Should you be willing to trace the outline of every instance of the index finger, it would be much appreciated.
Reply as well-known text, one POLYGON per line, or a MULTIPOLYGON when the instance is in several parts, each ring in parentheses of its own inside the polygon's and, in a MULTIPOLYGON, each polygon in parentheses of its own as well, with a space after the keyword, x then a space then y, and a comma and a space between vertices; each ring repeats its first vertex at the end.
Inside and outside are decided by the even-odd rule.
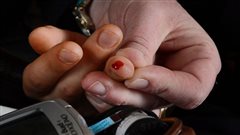
POLYGON ((49 26, 45 26, 37 28, 32 31, 29 36, 29 42, 32 47, 36 52, 40 54, 44 53, 50 49, 51 48, 64 41, 72 41, 77 43, 80 45, 81 45, 86 41, 86 37, 83 35, 76 32, 74 32, 57 28, 53 26, 47 25, 49 26))

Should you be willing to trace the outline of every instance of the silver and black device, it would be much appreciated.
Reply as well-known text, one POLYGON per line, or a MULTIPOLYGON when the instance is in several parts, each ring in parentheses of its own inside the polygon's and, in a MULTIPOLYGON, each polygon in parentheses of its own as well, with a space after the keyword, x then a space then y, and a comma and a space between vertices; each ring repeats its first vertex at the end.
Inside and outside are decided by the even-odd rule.
POLYGON ((44 101, 22 109, 11 112, 0 117, 0 135, 93 135, 93 133, 89 130, 87 125, 83 117, 70 105, 64 101, 59 99, 60 100, 54 100, 44 101))
POLYGON ((60 99, 55 100, 51 100, 43 101, 33 105, 6 114, 0 117, 0 135, 149 135, 147 134, 156 135, 161 135, 165 133, 169 128, 169 124, 162 121, 158 119, 158 116, 151 111, 145 110, 141 108, 137 108, 132 106, 117 106, 112 108, 105 112, 99 114, 90 118, 85 118, 81 115, 70 105, 66 102, 60 99))

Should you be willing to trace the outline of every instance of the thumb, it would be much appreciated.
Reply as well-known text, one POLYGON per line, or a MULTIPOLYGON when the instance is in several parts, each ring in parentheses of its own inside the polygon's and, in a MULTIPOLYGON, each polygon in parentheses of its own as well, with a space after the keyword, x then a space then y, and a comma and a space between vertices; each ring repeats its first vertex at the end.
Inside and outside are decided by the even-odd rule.
POLYGON ((149 28, 145 34, 144 34, 140 32, 136 32, 141 28, 136 28, 135 30, 130 33, 125 33, 128 35, 125 40, 125 43, 123 44, 123 48, 119 49, 114 56, 110 57, 107 62, 105 66, 105 72, 112 78, 116 80, 120 80, 120 81, 128 79, 132 77, 134 73, 134 69, 137 68, 148 66, 153 64, 155 60, 155 55, 157 51, 167 34, 168 33, 164 34, 160 33, 156 35, 151 33, 151 31, 149 28), (152 36, 146 36, 148 35, 154 35, 152 36))
POLYGON ((176 2, 134 2, 129 8, 126 13, 125 20, 125 29, 123 30, 124 34, 123 44, 123 48, 115 54, 119 56, 123 56, 127 58, 132 62, 135 67, 143 67, 152 64, 154 61, 154 56, 156 52, 162 43, 166 40, 168 35, 173 29, 173 16, 171 11, 170 13, 170 7, 176 6, 176 2), (139 11, 138 15, 135 11, 139 11))
POLYGON ((146 7, 149 11, 143 10, 145 11, 139 10, 137 11, 141 11, 140 15, 135 14, 138 3, 132 4, 128 11, 126 15, 126 27, 124 31, 124 37, 121 49, 116 52, 114 58, 110 59, 106 62, 112 64, 106 64, 105 70, 108 75, 117 80, 123 80, 127 79, 131 77, 133 72, 134 72, 134 68, 144 67, 150 65, 154 63, 155 55, 161 44, 166 40, 168 35, 173 28, 171 23, 170 23, 168 15, 163 15, 163 13, 155 10, 159 9, 153 2, 149 2, 146 7), (121 61, 125 64, 122 69, 129 69, 127 70, 117 70, 111 67, 114 65, 111 63, 116 63, 117 61, 121 61), (125 58, 126 60, 121 60, 125 58), (130 62, 131 64, 127 64, 130 62))

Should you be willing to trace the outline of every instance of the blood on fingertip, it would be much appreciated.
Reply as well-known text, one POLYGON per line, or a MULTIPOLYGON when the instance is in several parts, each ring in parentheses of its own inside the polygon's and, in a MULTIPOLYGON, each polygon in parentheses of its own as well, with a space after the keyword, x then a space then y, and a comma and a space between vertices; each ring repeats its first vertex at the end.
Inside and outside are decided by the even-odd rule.
POLYGON ((112 64, 112 68, 116 70, 118 70, 125 65, 124 64, 123 62, 118 60, 117 62, 116 60, 116 62, 112 64))

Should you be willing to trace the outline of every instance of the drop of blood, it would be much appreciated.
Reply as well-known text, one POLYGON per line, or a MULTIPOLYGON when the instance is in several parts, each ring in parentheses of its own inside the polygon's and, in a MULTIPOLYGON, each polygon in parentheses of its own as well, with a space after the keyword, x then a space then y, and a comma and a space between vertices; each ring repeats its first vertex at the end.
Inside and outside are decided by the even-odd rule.
POLYGON ((123 62, 118 60, 117 62, 116 60, 116 62, 112 64, 112 68, 116 70, 118 70, 125 64, 123 62))

